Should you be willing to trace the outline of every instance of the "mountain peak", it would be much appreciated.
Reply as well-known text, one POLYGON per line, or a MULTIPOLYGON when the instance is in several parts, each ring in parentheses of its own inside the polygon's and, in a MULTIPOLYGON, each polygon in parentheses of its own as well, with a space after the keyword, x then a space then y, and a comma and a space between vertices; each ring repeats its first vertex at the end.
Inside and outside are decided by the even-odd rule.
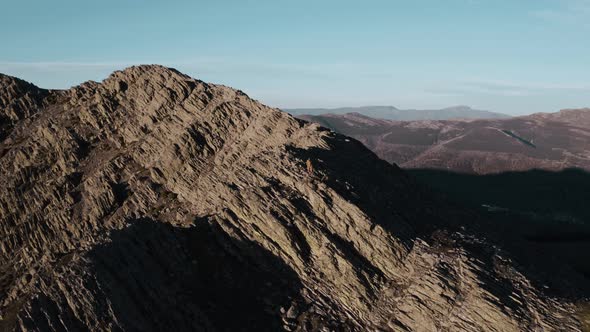
POLYGON ((457 106, 452 106, 444 108, 443 110, 447 110, 464 111, 472 111, 473 109, 472 107, 465 105, 455 105, 457 106))
POLYGON ((135 66, 112 74, 104 82, 83 84, 66 91, 50 91, 41 103, 19 103, 20 110, 37 115, 16 120, 9 136, 0 140, 0 202, 0 330, 35 330, 44 325, 57 330, 111 329, 116 330, 240 330, 246 326, 254 330, 409 330, 424 329, 520 330, 541 325, 553 329, 578 323, 566 310, 570 303, 548 299, 514 268, 500 258, 484 240, 460 232, 454 221, 472 213, 453 208, 423 188, 399 168, 379 159, 359 142, 258 103, 237 90, 196 80, 164 66, 135 66))
POLYGON ((131 78, 136 77, 142 75, 147 75, 155 77, 162 76, 171 76, 176 75, 188 79, 193 79, 173 68, 157 64, 143 64, 139 65, 130 66, 121 70, 116 71, 112 73, 109 77, 123 78, 127 77, 131 78))
POLYGON ((179 84, 184 85, 188 82, 192 87, 196 84, 204 84, 204 83, 181 73, 175 69, 159 65, 139 65, 126 68, 122 70, 113 72, 109 77, 103 81, 103 85, 113 88, 118 91, 124 90, 133 84, 139 89, 147 87, 161 88, 172 87, 179 84))

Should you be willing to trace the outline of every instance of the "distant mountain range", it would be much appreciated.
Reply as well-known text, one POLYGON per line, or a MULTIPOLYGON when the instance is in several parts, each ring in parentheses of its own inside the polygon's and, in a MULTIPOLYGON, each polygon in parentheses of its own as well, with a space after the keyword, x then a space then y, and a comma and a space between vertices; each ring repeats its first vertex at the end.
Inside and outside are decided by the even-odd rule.
POLYGON ((393 121, 373 118, 357 113, 352 113, 341 115, 330 114, 317 116, 305 115, 299 117, 317 123, 358 139, 382 158, 405 168, 417 168, 440 169, 461 172, 482 174, 535 169, 558 170, 573 167, 590 170, 590 108, 577 110, 566 110, 556 113, 540 113, 527 116, 500 119, 393 121))
POLYGON ((468 106, 457 106, 434 110, 418 110, 412 109, 404 110, 398 109, 392 106, 366 106, 362 107, 348 107, 328 109, 326 108, 312 108, 290 109, 283 110, 296 116, 307 115, 315 115, 332 114, 341 115, 351 113, 358 113, 369 117, 381 119, 401 121, 426 120, 468 119, 488 119, 509 118, 510 116, 505 114, 473 109, 468 106))

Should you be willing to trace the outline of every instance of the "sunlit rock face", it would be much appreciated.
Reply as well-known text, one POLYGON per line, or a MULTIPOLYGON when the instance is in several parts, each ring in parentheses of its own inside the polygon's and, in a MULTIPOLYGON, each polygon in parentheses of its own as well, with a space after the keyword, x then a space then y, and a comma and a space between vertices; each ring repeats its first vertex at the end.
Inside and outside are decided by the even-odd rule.
POLYGON ((0 203, 0 330, 35 331, 93 330, 160 331, 218 330, 359 331, 373 330, 458 331, 496 331, 581 330, 573 304, 545 297, 496 247, 455 227, 460 221, 475 217, 436 198, 398 168, 381 160, 357 141, 303 121, 252 100, 240 91, 195 80, 174 70, 158 66, 139 66, 116 72, 101 83, 87 82, 66 91, 46 91, 4 75, 1 82, 0 203), (314 167, 310 175, 306 168, 308 158, 314 167))

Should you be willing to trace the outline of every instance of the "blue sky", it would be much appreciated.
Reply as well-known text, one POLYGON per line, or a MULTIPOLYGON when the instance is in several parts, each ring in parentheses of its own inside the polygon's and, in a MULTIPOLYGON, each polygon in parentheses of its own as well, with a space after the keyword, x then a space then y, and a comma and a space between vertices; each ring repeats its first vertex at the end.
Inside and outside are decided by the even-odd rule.
POLYGON ((562 108, 590 106, 590 0, 485 0, 291 1, 274 0, 208 1, 51 1, 3 0, 0 15, 0 72, 20 77, 46 88, 66 88, 88 80, 101 80, 114 70, 141 63, 157 63, 173 67, 199 79, 232 86, 269 105, 279 107, 327 107, 373 105, 391 105, 402 108, 436 108, 464 104, 478 108, 514 114, 557 111, 562 108))

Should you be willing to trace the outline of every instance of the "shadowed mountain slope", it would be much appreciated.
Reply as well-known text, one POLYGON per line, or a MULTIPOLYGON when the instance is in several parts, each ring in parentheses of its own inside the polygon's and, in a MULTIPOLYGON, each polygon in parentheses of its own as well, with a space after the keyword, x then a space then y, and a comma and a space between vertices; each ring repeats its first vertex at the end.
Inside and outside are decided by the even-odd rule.
POLYGON ((109 330, 143 331, 176 330, 230 331, 243 330, 357 331, 372 330, 437 330, 494 331, 581 330, 582 323, 574 301, 546 296, 501 249, 457 227, 477 217, 437 198, 400 169, 381 160, 358 142, 260 104, 239 91, 195 80, 174 70, 159 66, 139 66, 116 72, 102 82, 88 82, 64 91, 45 91, 5 76, 2 80, 19 88, 1 88, 2 113, 12 119, 0 144, 0 230, 0 330, 18 331, 109 330), (305 160, 313 161, 313 174, 306 173, 305 160))
POLYGON ((478 220, 478 225, 488 238, 493 238, 512 254, 520 264, 536 270, 536 276, 543 276, 543 285, 550 285, 547 289, 552 292, 559 288, 573 296, 590 297, 590 210, 587 203, 590 196, 590 173, 579 169, 569 169, 557 172, 537 170, 484 175, 464 174, 439 170, 418 170, 407 170, 420 182, 450 199, 474 210, 487 218, 478 220))

